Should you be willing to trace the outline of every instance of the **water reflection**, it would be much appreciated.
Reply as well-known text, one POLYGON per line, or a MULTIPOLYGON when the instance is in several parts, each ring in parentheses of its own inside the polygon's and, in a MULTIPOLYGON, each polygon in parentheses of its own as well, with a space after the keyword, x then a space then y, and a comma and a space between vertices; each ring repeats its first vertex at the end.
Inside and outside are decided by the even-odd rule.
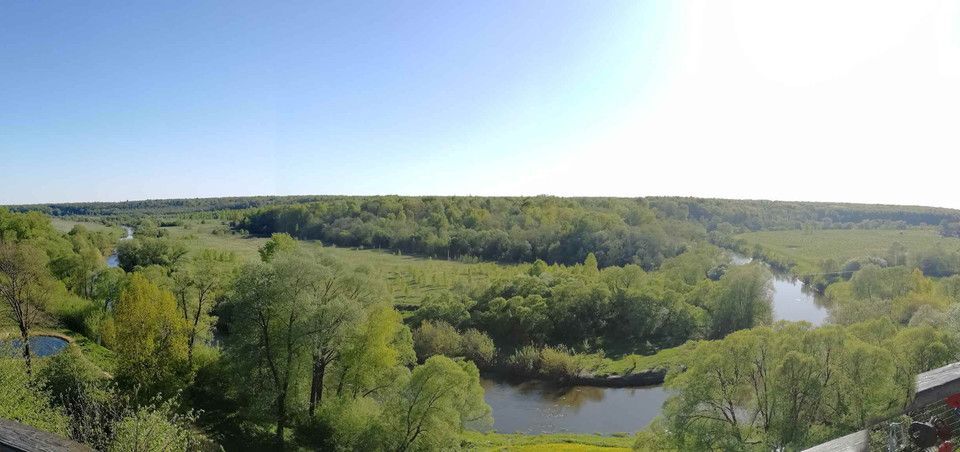
POLYGON ((486 401, 493 409, 494 420, 493 429, 500 432, 546 433, 550 432, 599 433, 633 432, 643 428, 658 414, 669 393, 661 387, 625 388, 608 388, 584 386, 564 386, 538 381, 513 382, 485 379, 481 379, 486 401))
MULTIPOLYGON (((771 268, 774 276, 773 281, 773 314, 774 320, 800 321, 806 321, 818 326, 825 323, 829 313, 826 300, 814 291, 804 286, 803 282, 787 273, 778 271, 771 268)), ((753 258, 735 253, 730 253, 730 260, 733 265, 745 265, 753 261, 753 258)))
MULTIPOLYGON (((69 345, 68 341, 59 337, 51 336, 30 336, 29 341, 32 356, 44 357, 53 355, 60 352, 69 345)), ((13 339, 8 345, 0 341, 0 348, 4 348, 6 353, 12 356, 20 356, 22 353, 22 339, 13 339)))

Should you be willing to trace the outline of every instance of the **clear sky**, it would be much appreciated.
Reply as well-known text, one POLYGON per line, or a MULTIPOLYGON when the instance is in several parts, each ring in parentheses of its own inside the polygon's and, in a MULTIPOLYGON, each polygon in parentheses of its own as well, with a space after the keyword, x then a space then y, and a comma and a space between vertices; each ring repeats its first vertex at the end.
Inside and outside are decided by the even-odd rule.
POLYGON ((0 203, 21 203, 270 194, 666 195, 894 203, 960 207, 960 7, 956 1, 812 1, 796 2, 695 0, 680 2, 526 0, 522 1, 260 2, 3 2, 0 6, 0 203))

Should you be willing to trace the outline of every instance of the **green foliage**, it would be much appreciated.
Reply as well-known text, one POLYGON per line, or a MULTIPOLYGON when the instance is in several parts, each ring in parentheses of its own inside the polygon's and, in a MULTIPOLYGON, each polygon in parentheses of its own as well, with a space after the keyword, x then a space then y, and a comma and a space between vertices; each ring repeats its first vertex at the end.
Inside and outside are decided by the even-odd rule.
POLYGON ((701 343, 689 353, 686 371, 668 375, 667 386, 678 393, 666 403, 662 421, 641 437, 644 444, 659 443, 682 449, 745 449, 750 444, 760 444, 767 448, 800 448, 862 428, 901 409, 910 398, 914 375, 957 358, 960 347, 952 337, 929 327, 896 329, 890 324, 878 321, 849 327, 826 326, 814 329, 806 324, 779 323, 775 325, 736 332, 719 341, 701 343))
POLYGON ((20 360, 0 357, 0 418, 11 420, 33 426, 39 429, 64 435, 68 432, 69 421, 60 408, 50 404, 48 394, 37 387, 27 374, 24 362, 20 360))
POLYGON ((462 352, 462 338, 455 328, 446 322, 433 322, 427 321, 422 323, 413 333, 414 347, 418 357, 422 362, 433 356, 438 355, 453 357, 460 356, 462 352))
POLYGON ((296 240, 286 233, 274 233, 268 241, 262 246, 258 250, 261 260, 268 263, 276 253, 294 251, 297 247, 296 240))
POLYGON ((472 257, 495 261, 526 262, 538 259, 571 265, 583 262, 592 251, 599 266, 636 263, 648 268, 656 267, 665 258, 678 254, 686 242, 704 237, 702 229, 675 219, 659 219, 643 200, 627 199, 564 199, 548 197, 522 198, 390 197, 329 197, 312 203, 272 206, 250 212, 238 223, 238 227, 258 236, 281 232, 303 239, 318 239, 341 246, 394 249, 402 252, 448 258, 472 257))
POLYGON ((173 294, 160 288, 139 274, 133 274, 120 296, 114 315, 116 326, 116 342, 114 348, 117 353, 116 379, 126 388, 139 387, 140 391, 148 397, 152 397, 159 392, 169 396, 184 385, 187 355, 187 325, 177 313, 173 294))
POLYGON ((717 293, 710 307, 713 315, 712 337, 722 337, 734 331, 750 328, 756 325, 770 322, 772 314, 772 298, 771 275, 760 265, 747 265, 733 268, 721 278, 718 285, 715 289, 717 293))
POLYGON ((174 450, 186 450, 197 449, 203 438, 192 430, 191 425, 195 418, 192 413, 182 414, 178 413, 176 404, 170 401, 166 401, 155 405, 151 404, 140 408, 124 417, 115 427, 115 435, 107 450, 111 452, 162 452, 174 450))
POLYGON ((478 367, 482 368, 490 366, 496 357, 497 351, 494 342, 487 334, 472 328, 465 331, 461 336, 462 352, 464 357, 475 363, 478 367))
POLYGON ((138 269, 155 265, 167 268, 172 268, 183 258, 187 251, 180 243, 169 238, 145 237, 121 241, 117 246, 116 250, 121 268, 128 272, 132 272, 138 269))
MULTIPOLYGON (((858 260, 863 262, 852 268, 840 268, 844 273, 829 276, 848 276, 866 263, 889 265, 899 265, 899 262, 889 262, 883 257, 904 260, 906 264, 915 265, 927 253, 932 257, 954 259, 955 253, 960 250, 960 239, 940 237, 935 230, 928 228, 910 228, 905 230, 891 229, 835 229, 815 230, 809 233, 797 230, 773 230, 753 232, 737 235, 740 249, 753 255, 756 248, 765 260, 791 269, 793 273, 804 278, 821 273, 821 263, 827 259, 839 263, 845 263, 851 260, 858 260), (932 253, 927 250, 942 250, 932 253)), ((929 262, 939 264, 935 259, 929 262)))
POLYGON ((446 357, 435 356, 415 368, 396 395, 390 398, 384 408, 383 427, 384 434, 383 438, 389 450, 403 451, 410 450, 440 450, 456 448, 465 423, 472 422, 481 424, 490 422, 490 407, 483 401, 483 390, 479 382, 479 373, 475 365, 469 362, 455 362, 446 357))
POLYGON ((460 297, 448 290, 443 290, 436 294, 428 294, 423 300, 412 316, 411 321, 415 325, 425 321, 441 321, 458 327, 465 324, 470 318, 469 309, 473 307, 474 303, 471 299, 464 297, 460 297))
POLYGON ((27 374, 32 371, 30 345, 28 339, 33 329, 37 326, 48 307, 55 284, 51 277, 47 268, 47 257, 40 249, 28 244, 9 244, 0 242, 0 300, 3 304, 5 317, 11 321, 19 333, 21 342, 24 344, 23 351, 27 374))

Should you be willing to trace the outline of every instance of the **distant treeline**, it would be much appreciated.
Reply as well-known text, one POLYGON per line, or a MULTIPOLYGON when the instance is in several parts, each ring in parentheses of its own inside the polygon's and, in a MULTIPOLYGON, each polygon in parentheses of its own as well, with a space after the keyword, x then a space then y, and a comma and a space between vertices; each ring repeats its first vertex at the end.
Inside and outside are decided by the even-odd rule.
POLYGON ((185 217, 230 220, 233 226, 261 236, 283 231, 301 239, 317 239, 343 246, 378 248, 446 258, 472 258, 509 262, 530 262, 539 258, 551 263, 581 263, 589 252, 595 252, 601 266, 638 264, 648 269, 656 267, 662 260, 678 254, 692 243, 707 238, 720 245, 730 246, 733 234, 756 230, 901 228, 940 225, 943 235, 960 235, 960 210, 929 207, 668 197, 628 198, 494 197, 310 196, 261 196, 92 203, 70 203, 12 206, 11 211, 37 210, 55 216, 95 216, 112 223, 127 224, 144 216, 155 216, 162 225, 185 217))
POLYGON ((54 216, 119 216, 133 214, 162 215, 181 214, 185 213, 248 209, 277 204, 284 204, 320 201, 325 196, 311 195, 309 196, 267 196, 178 199, 166 199, 111 202, 53 203, 45 204, 19 205, 8 206, 9 210, 17 212, 28 211, 37 211, 54 216))
POLYGON ((595 252, 601 266, 636 263, 648 269, 656 266, 665 258, 676 255, 692 242, 704 237, 709 232, 714 243, 721 243, 733 233, 769 229, 834 228, 903 228, 911 226, 934 225, 960 217, 960 211, 920 207, 683 198, 544 198, 407 197, 384 196, 326 198, 317 202, 270 206, 250 210, 235 226, 256 235, 284 232, 303 239, 317 239, 338 245, 394 249, 404 252, 452 258, 470 256, 482 259, 514 262, 538 260, 568 264, 582 262, 588 252, 595 252))
POLYGON ((576 264, 583 261, 591 251, 595 254, 601 266, 637 264, 647 269, 656 267, 665 259, 679 254, 693 241, 705 238, 705 230, 699 225, 678 219, 662 218, 642 199, 533 197, 529 198, 427 197, 344 197, 303 204, 271 206, 251 211, 234 226, 260 236, 283 232, 302 239, 316 239, 343 246, 392 249, 407 253, 450 258, 468 257, 506 262, 524 262, 542 259, 550 263, 576 264))
POLYGON ((650 205, 667 217, 696 221, 712 231, 727 224, 740 231, 775 230, 813 228, 835 229, 864 228, 892 228, 914 226, 936 226, 946 222, 960 222, 960 210, 929 207, 862 204, 715 199, 667 197, 646 198, 650 205))

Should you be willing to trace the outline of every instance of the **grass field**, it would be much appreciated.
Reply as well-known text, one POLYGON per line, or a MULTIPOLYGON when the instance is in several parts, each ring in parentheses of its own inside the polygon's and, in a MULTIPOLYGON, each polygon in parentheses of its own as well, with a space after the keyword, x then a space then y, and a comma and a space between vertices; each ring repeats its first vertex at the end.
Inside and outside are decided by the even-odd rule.
POLYGON ((771 253, 779 260, 791 261, 796 265, 793 269, 794 274, 803 275, 820 272, 819 262, 825 259, 833 259, 841 264, 851 258, 866 256, 885 256, 892 243, 898 242, 904 245, 909 252, 919 252, 934 248, 939 248, 951 251, 960 250, 960 239, 941 237, 935 228, 912 228, 904 230, 875 229, 833 230, 812 230, 764 231, 741 234, 736 237, 741 239, 751 248, 758 245, 764 249, 765 253, 771 253))
POLYGON ((526 452, 553 451, 575 451, 580 452, 591 451, 610 452, 629 451, 635 439, 631 436, 606 436, 586 434, 568 434, 564 433, 531 435, 527 434, 507 434, 466 431, 464 435, 465 449, 471 450, 494 451, 522 451, 526 452))
MULTIPOLYGON (((350 266, 366 266, 375 275, 386 281, 397 305, 402 308, 414 308, 425 295, 460 284, 469 286, 484 283, 493 278, 509 276, 526 270, 529 264, 505 265, 490 263, 471 263, 407 256, 376 250, 364 250, 326 246, 316 241, 302 241, 301 246, 325 252, 338 258, 350 266)), ((226 226, 217 222, 188 222, 181 226, 165 227, 171 237, 181 239, 191 254, 204 249, 230 250, 245 262, 260 259, 257 251, 267 240, 266 238, 246 237, 231 233, 226 226)))
POLYGON ((65 233, 69 232, 76 225, 82 225, 90 231, 109 231, 120 232, 120 227, 113 227, 105 225, 99 222, 91 221, 78 221, 65 219, 56 217, 52 217, 51 223, 54 228, 59 231, 65 233))

